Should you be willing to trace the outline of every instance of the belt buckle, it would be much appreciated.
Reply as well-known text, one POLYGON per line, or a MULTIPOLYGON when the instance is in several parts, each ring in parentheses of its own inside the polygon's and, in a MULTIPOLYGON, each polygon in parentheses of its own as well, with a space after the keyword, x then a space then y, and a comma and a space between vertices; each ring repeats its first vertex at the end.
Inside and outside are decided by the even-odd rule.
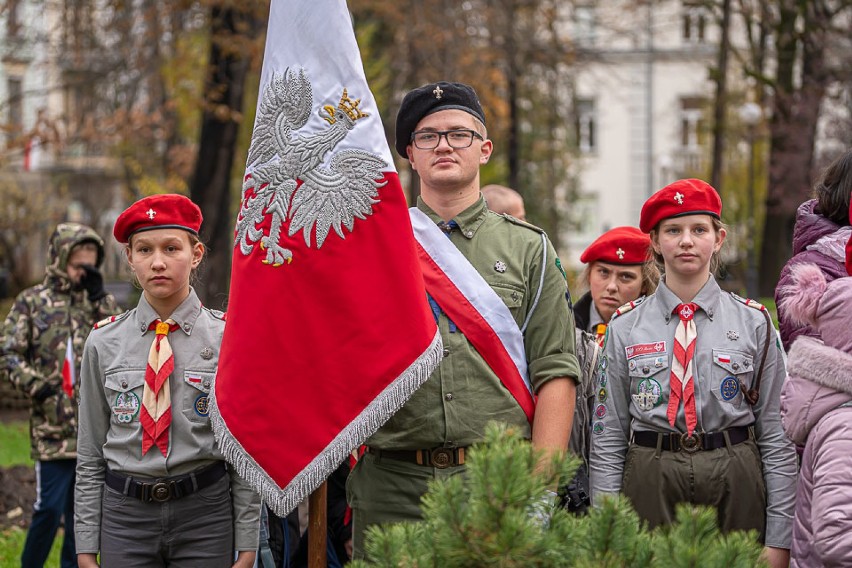
POLYGON ((431 455, 430 457, 432 465, 436 468, 440 469, 444 469, 452 465, 453 460, 452 453, 453 449, 440 447, 431 450, 431 455))
POLYGON ((168 483, 160 481, 152 485, 151 490, 151 500, 158 502, 164 502, 168 501, 171 497, 171 491, 168 483))
POLYGON ((687 453, 693 454, 701 449, 700 439, 699 434, 694 432, 694 433, 690 435, 686 433, 682 433, 680 437, 680 445, 681 449, 687 453))

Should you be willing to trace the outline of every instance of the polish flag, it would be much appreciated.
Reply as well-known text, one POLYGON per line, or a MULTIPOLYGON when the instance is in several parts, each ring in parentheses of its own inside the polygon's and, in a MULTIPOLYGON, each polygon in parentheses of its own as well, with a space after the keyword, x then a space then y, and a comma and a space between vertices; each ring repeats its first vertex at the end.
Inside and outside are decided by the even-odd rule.
POLYGON ((69 398, 73 398, 73 390, 76 383, 75 360, 72 344, 72 339, 69 337, 66 344, 66 351, 62 369, 62 388, 69 398))
POLYGON ((344 0, 272 0, 256 118, 236 223, 228 314, 211 401, 211 418, 223 455, 279 515, 285 515, 324 481, 345 458, 393 415, 429 376, 440 360, 443 347, 427 301, 407 207, 376 103, 368 88, 348 9, 344 0))

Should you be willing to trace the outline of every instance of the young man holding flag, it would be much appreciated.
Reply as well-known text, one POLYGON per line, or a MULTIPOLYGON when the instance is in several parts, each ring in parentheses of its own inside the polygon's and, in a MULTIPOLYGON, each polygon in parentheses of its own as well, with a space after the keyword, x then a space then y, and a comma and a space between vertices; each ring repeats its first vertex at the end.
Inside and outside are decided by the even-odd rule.
POLYGON ((429 481, 463 473, 467 448, 481 440, 487 423, 495 419, 522 429, 536 446, 548 452, 565 451, 569 439, 579 367, 574 352, 574 326, 564 273, 551 244, 542 230, 516 219, 488 211, 480 192, 479 168, 489 160, 494 144, 487 137, 484 113, 473 87, 459 83, 437 82, 409 91, 402 103, 396 123, 396 151, 408 159, 421 180, 421 197, 410 212, 431 309, 444 343, 444 360, 430 378, 383 427, 367 441, 367 450, 354 469, 349 480, 349 501, 353 511, 356 556, 363 556, 363 532, 372 524, 420 519, 419 503, 429 481))
POLYGON ((75 393, 76 374, 85 341, 95 322, 119 312, 115 299, 105 291, 99 267, 104 257, 103 241, 93 229, 76 223, 60 223, 50 239, 47 271, 43 283, 24 290, 16 299, 4 324, 0 349, 0 374, 5 375, 31 399, 31 430, 32 456, 36 463, 37 495, 33 517, 22 555, 22 567, 42 567, 47 558, 60 523, 64 516, 65 535, 61 555, 61 568, 77 566, 73 525, 73 503, 76 457, 77 419, 75 393))

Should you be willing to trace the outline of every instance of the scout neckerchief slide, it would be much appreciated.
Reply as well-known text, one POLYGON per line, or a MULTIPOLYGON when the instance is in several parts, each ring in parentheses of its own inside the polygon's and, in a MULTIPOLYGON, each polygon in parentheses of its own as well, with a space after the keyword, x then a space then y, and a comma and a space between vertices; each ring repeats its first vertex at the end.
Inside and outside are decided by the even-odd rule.
POLYGON ((149 326, 148 330, 155 330, 156 334, 149 351, 143 391, 142 409, 140 415, 140 420, 143 428, 142 451, 143 456, 156 444, 163 456, 167 456, 168 450, 168 431, 171 420, 171 408, 170 389, 168 379, 174 369, 174 357, 168 338, 169 332, 177 330, 179 327, 174 320, 168 319, 164 322, 156 318, 149 326))

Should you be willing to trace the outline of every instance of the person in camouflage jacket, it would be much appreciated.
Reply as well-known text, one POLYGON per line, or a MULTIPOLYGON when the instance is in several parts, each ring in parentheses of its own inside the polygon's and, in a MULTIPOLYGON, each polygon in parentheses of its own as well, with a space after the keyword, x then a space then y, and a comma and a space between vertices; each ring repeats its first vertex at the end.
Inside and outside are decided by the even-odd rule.
POLYGON ((105 291, 99 267, 104 257, 104 242, 92 228, 75 223, 62 223, 57 226, 50 240, 45 279, 42 283, 25 290, 18 295, 4 323, 0 348, 0 376, 5 376, 31 399, 30 432, 33 458, 36 462, 37 494, 33 517, 22 555, 22 567, 44 566, 63 515, 65 520, 65 537, 61 555, 63 568, 77 565, 73 526, 73 504, 77 432, 75 388, 68 378, 63 385, 63 369, 70 340, 73 354, 73 375, 79 372, 84 343, 95 322, 119 312, 115 299, 105 291))

